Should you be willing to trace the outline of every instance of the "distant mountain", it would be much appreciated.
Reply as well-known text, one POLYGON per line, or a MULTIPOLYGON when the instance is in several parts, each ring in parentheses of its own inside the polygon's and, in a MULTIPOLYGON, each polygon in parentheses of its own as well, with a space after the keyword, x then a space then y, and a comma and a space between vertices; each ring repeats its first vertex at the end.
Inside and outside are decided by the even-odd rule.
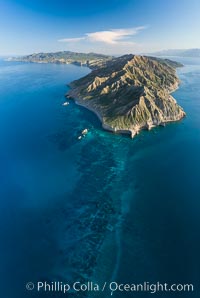
POLYGON ((186 57, 200 57, 200 49, 196 48, 197 49, 177 49, 165 50, 152 53, 150 53, 151 55, 156 56, 169 56, 186 57))
POLYGON ((164 59, 134 55, 125 55, 105 62, 104 66, 98 68, 86 76, 71 83, 71 89, 66 97, 70 98, 74 98, 77 104, 82 105, 96 113, 102 122, 104 128, 113 132, 128 133, 133 137, 143 129, 150 129, 155 126, 162 125, 168 122, 177 121, 185 116, 183 109, 177 104, 175 100, 170 94, 178 87, 179 81, 177 77, 175 68, 181 66, 180 63, 173 62, 168 59, 164 59))
POLYGON ((13 57, 6 60, 13 61, 31 62, 38 63, 54 63, 71 64, 82 65, 87 66, 91 68, 93 68, 107 60, 112 59, 112 57, 107 55, 92 53, 79 53, 68 51, 59 51, 61 52, 47 53, 36 53, 24 56, 18 57, 13 57))

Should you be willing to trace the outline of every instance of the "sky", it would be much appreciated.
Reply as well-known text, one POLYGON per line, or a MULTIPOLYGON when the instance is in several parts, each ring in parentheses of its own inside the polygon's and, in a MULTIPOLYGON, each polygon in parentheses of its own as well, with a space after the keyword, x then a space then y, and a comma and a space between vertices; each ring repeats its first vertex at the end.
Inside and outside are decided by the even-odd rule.
POLYGON ((94 52, 114 55, 118 55, 130 53, 148 53, 160 50, 169 49, 177 49, 200 48, 200 0, 194 0, 92 0, 0 0, 0 55, 22 55, 40 52, 49 52, 62 51, 66 50, 80 52, 94 52))

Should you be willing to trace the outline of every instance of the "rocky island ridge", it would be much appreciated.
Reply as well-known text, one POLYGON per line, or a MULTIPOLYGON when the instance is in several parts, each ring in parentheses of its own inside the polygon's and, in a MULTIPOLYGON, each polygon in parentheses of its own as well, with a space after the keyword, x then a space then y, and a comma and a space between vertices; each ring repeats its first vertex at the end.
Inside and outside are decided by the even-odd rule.
POLYGON ((94 69, 102 65, 103 62, 109 60, 113 58, 112 56, 105 55, 91 52, 89 53, 84 53, 68 51, 60 51, 58 52, 54 52, 46 53, 42 52, 38 53, 34 53, 29 55, 14 57, 7 58, 6 60, 11 61, 27 62, 34 63, 42 63, 69 64, 73 64, 79 66, 85 66, 91 68, 89 69, 94 69))
POLYGON ((169 122, 179 121, 186 115, 182 108, 178 105, 175 99, 171 95, 178 87, 180 82, 176 74, 176 68, 182 66, 181 64, 167 59, 161 59, 152 57, 135 55, 130 54, 109 60, 105 60, 102 64, 95 68, 91 73, 80 79, 75 81, 70 84, 71 88, 66 97, 75 99, 75 102, 94 112, 98 116, 102 123, 103 128, 112 132, 127 133, 133 137, 143 129, 150 129, 155 126, 164 125, 169 122))

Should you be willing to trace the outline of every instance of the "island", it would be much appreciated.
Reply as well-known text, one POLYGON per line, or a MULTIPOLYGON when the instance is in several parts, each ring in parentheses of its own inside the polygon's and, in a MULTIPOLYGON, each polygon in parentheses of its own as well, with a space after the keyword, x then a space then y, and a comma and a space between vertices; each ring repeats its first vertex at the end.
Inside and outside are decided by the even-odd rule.
POLYGON ((150 129, 156 126, 165 126, 166 123, 181 120, 186 114, 170 94, 177 89, 179 84, 179 80, 176 73, 176 68, 184 65, 168 59, 164 59, 147 56, 134 55, 130 54, 119 57, 115 57, 96 53, 79 53, 68 51, 62 51, 53 53, 36 53, 25 56, 8 58, 11 61, 17 61, 39 63, 47 63, 74 64, 80 66, 87 66, 93 71, 86 76, 70 84, 70 90, 66 96, 68 99, 73 98, 77 104, 81 105, 95 113, 102 123, 104 129, 117 133, 128 133, 132 138, 144 129, 150 129))
POLYGON ((143 129, 150 129, 153 127, 180 120, 186 115, 182 108, 178 105, 176 100, 169 94, 178 88, 179 80, 176 74, 176 68, 182 66, 181 64, 167 59, 162 59, 151 57, 135 55, 130 54, 108 60, 102 65, 81 79, 74 81, 70 84, 70 90, 66 96, 68 99, 73 98, 77 104, 81 105, 95 113, 101 121, 104 129, 114 132, 123 133, 128 133, 132 138, 143 129))
POLYGON ((86 66, 92 69, 94 69, 102 65, 103 62, 112 59, 112 56, 94 53, 82 53, 67 51, 59 51, 61 52, 39 53, 34 53, 29 55, 16 57, 11 57, 6 59, 6 60, 11 61, 30 62, 35 63, 48 63, 67 64, 73 64, 79 66, 86 66))
POLYGON ((200 56, 200 50, 199 48, 196 48, 192 49, 174 49, 164 50, 152 53, 150 54, 154 56, 169 57, 182 57, 195 58, 199 58, 200 56))

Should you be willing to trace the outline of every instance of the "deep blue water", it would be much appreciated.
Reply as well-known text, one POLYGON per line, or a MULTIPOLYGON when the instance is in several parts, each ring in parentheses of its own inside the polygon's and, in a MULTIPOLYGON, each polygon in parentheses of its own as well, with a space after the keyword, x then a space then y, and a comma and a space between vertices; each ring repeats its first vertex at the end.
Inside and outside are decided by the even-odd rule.
MULTIPOLYGON (((2 297, 22 298, 35 296, 24 289, 27 281, 79 279, 82 267, 90 274, 90 265, 96 264, 95 251, 105 240, 105 236, 114 239, 109 249, 114 251, 112 265, 104 264, 109 276, 120 282, 151 282, 194 283, 196 289, 195 293, 164 295, 164 297, 199 297, 200 259, 200 182, 200 59, 184 59, 185 67, 178 70, 182 85, 173 95, 188 114, 183 121, 168 125, 164 128, 157 128, 149 132, 144 131, 133 140, 125 136, 114 135, 101 130, 101 126, 95 115, 71 102, 68 106, 62 106, 67 88, 66 84, 88 73, 88 69, 70 65, 34 64, 0 61, 0 179, 1 183, 0 194, 0 217, 1 235, 0 260, 1 264, 0 275, 2 297), (81 142, 77 138, 83 128, 89 128, 89 133, 81 142), (113 233, 107 230, 107 224, 114 227, 113 233)), ((153 294, 141 293, 137 297, 148 297, 153 294)), ((36 297, 43 297, 37 293, 36 297)))

